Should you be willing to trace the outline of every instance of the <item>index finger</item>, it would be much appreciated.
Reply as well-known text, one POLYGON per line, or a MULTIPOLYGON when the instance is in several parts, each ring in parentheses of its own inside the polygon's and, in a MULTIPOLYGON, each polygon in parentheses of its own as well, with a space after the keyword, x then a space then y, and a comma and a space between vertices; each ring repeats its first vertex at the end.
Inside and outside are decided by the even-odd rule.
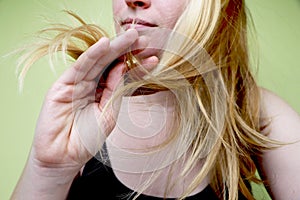
POLYGON ((136 30, 134 29, 130 29, 126 31, 129 34, 124 34, 118 37, 117 37, 112 41, 111 42, 109 47, 105 56, 101 57, 94 65, 86 75, 85 80, 89 81, 95 79, 103 70, 103 69, 127 51, 128 51, 129 47, 134 44, 134 43, 138 38, 138 34, 136 30))
POLYGON ((111 43, 108 38, 102 38, 85 52, 81 55, 71 68, 70 68, 60 77, 58 81, 67 84, 75 84, 83 80, 86 76, 89 71, 94 67, 99 67, 99 74, 101 70, 102 71, 105 66, 117 58, 119 54, 120 54, 124 51, 131 45, 135 42, 138 37, 137 31, 132 29, 125 32, 121 35, 115 38, 111 43), (103 59, 103 65, 99 65, 95 66, 96 62, 101 59, 103 59))

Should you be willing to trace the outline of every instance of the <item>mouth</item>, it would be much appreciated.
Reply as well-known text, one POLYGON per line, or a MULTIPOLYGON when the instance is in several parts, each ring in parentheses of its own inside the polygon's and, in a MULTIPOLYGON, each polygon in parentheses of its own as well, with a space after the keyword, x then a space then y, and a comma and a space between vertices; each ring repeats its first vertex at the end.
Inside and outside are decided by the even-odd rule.
POLYGON ((154 24, 138 18, 128 18, 124 20, 120 23, 123 28, 124 26, 126 30, 130 28, 140 29, 145 28, 158 27, 158 25, 154 24))

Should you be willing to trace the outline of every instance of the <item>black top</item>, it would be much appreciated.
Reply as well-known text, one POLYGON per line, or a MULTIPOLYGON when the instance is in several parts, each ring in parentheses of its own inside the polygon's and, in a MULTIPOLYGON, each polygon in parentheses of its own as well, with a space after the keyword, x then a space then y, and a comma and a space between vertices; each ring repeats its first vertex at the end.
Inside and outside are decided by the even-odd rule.
MULTIPOLYGON (((118 200, 122 199, 127 200, 129 196, 133 191, 121 183, 117 178, 111 168, 105 165, 101 162, 94 158, 93 157, 86 165, 81 176, 76 177, 72 185, 67 199, 70 200, 85 199, 94 200, 118 200)), ((203 191, 187 198, 187 200, 197 200, 201 199, 218 200, 217 196, 209 185, 203 191)), ((160 200, 164 198, 161 198, 144 195, 143 194, 138 197, 138 200, 160 200)), ((134 195, 129 198, 131 200, 134 195)))
MULTIPOLYGON (((81 176, 77 176, 71 186, 67 200, 123 200, 132 199, 134 195, 129 198, 129 195, 133 194, 133 191, 120 182, 114 173, 112 169, 96 159, 92 158, 86 165, 81 176)), ((211 187, 208 185, 204 190, 192 196, 187 197, 186 200, 217 200, 219 199, 211 187)), ((163 198, 156 197, 144 195, 143 194, 138 197, 138 200, 162 200, 163 198)), ((247 199, 240 194, 238 199, 247 199)))

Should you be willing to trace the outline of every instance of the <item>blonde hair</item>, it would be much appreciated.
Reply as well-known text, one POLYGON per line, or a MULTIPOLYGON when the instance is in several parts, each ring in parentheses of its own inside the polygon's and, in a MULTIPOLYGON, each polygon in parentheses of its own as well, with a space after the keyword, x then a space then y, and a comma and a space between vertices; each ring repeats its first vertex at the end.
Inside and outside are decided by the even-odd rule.
MULTIPOLYGON (((191 150, 191 154, 186 160, 182 175, 188 174, 201 159, 205 158, 205 162, 203 167, 194 178, 192 182, 179 199, 183 199, 193 192, 206 176, 210 176, 210 183, 219 198, 237 200, 239 191, 248 199, 255 199, 244 182, 261 182, 256 176, 256 167, 252 156, 259 156, 263 150, 272 148, 276 143, 260 133, 261 129, 260 122, 260 92, 249 67, 249 59, 247 43, 247 18, 244 0, 190 0, 187 7, 175 26, 164 49, 172 49, 174 52, 164 51, 161 57, 160 63, 157 68, 150 72, 143 78, 132 81, 117 91, 116 96, 139 89, 148 89, 156 91, 165 90, 171 90, 176 97, 179 128, 169 142, 175 138, 180 139, 179 148, 186 149, 187 144, 191 150)), ((97 42, 102 36, 109 36, 99 27, 92 24, 87 24, 79 17, 72 12, 68 12, 80 22, 81 26, 75 28, 62 25, 47 29, 43 32, 53 31, 57 33, 55 37, 39 45, 25 57, 25 66, 19 75, 21 81, 24 77, 31 64, 41 57, 61 50, 76 59, 90 46, 97 42)), ((114 96, 108 105, 113 102, 114 96)))

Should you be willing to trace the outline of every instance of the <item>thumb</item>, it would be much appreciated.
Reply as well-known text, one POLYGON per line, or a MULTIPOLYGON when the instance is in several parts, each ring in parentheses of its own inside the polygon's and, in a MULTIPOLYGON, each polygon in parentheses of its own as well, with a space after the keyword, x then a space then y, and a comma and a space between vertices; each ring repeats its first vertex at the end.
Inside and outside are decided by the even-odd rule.
POLYGON ((152 56, 142 60, 137 66, 130 69, 127 73, 127 74, 131 79, 136 80, 140 79, 144 76, 148 74, 150 72, 158 65, 159 61, 158 57, 156 56, 152 56))

